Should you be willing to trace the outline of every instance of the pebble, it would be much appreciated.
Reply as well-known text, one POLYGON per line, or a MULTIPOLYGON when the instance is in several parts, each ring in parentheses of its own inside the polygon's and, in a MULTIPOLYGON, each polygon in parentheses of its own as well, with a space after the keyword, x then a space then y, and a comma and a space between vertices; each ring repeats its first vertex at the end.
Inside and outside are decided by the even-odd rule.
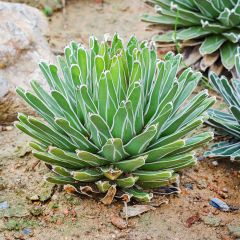
POLYGON ((43 214, 43 210, 41 206, 33 206, 30 210, 31 214, 34 216, 39 216, 43 214))
POLYGON ((240 236, 240 225, 234 225, 228 224, 227 227, 230 234, 236 238, 239 238, 240 236))
POLYGON ((115 226, 120 229, 124 229, 127 228, 127 224, 125 220, 118 216, 113 216, 111 219, 111 223, 115 226))
POLYGON ((198 189, 206 189, 208 185, 206 181, 202 179, 203 180, 199 180, 199 182, 197 184, 198 189))
POLYGON ((29 198, 31 201, 39 201, 39 196, 38 195, 34 195, 29 198))
POLYGON ((185 186, 185 188, 192 190, 193 190, 193 184, 191 183, 187 183, 183 186, 185 186))
POLYGON ((206 216, 201 217, 202 221, 206 224, 210 226, 217 227, 221 224, 221 219, 218 218, 214 216, 210 215, 206 216))
POLYGON ((222 190, 224 193, 228 193, 228 189, 227 188, 223 188, 222 190))
POLYGON ((29 235, 31 233, 31 229, 27 228, 24 228, 22 232, 23 232, 24 235, 29 235))
POLYGON ((5 202, 1 202, 0 205, 0 209, 5 209, 9 208, 9 205, 7 201, 3 201, 5 202))
POLYGON ((213 161, 212 164, 214 166, 218 166, 218 161, 213 161))

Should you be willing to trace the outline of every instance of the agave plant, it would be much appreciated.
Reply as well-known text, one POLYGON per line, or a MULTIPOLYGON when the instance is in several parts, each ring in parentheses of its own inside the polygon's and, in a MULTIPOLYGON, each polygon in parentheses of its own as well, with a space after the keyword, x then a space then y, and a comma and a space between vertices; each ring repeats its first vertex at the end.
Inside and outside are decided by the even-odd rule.
POLYGON ((215 62, 220 59, 224 67, 229 70, 233 68, 234 64, 234 59, 240 39, 240 0, 159 0, 150 0, 150 2, 156 6, 157 16, 144 15, 142 19, 155 24, 168 25, 171 30, 166 31, 162 34, 154 36, 152 39, 163 44, 174 42, 185 47, 187 46, 200 45, 199 51, 203 58, 200 65, 204 70, 215 62))
POLYGON ((237 74, 238 74, 238 79, 232 79, 232 86, 225 77, 218 78, 214 73, 210 73, 210 79, 213 86, 221 95, 224 99, 228 107, 228 113, 224 112, 214 109, 209 110, 210 119, 209 120, 209 124, 218 129, 220 133, 226 136, 230 136, 232 140, 218 143, 214 145, 212 150, 205 153, 206 156, 215 157, 229 157, 233 160, 240 160, 240 48, 238 48, 238 52, 235 57, 237 74))
POLYGON ((178 67, 181 61, 181 55, 167 54, 164 60, 158 60, 153 43, 143 42, 139 43, 133 35, 125 48, 117 33, 110 42, 106 41, 100 42, 95 38, 91 36, 89 49, 74 42, 65 48, 65 53, 63 57, 59 56, 58 61, 61 73, 56 66, 41 62, 40 67, 50 87, 50 92, 45 91, 37 81, 32 81, 31 86, 34 94, 19 87, 16 92, 29 104, 35 109, 44 120, 19 114, 16 126, 21 130, 36 140, 30 143, 35 156, 51 166, 52 174, 45 179, 50 182, 64 185, 67 191, 100 196, 106 194, 102 201, 106 203, 115 196, 129 196, 141 201, 150 201, 152 193, 144 190, 170 185, 178 180, 177 172, 182 169, 196 164, 196 159, 192 150, 212 139, 213 135, 210 131, 183 139, 187 134, 201 125, 207 116, 206 111, 215 101, 206 91, 202 91, 186 103, 201 77, 201 73, 186 69, 177 79, 178 67))

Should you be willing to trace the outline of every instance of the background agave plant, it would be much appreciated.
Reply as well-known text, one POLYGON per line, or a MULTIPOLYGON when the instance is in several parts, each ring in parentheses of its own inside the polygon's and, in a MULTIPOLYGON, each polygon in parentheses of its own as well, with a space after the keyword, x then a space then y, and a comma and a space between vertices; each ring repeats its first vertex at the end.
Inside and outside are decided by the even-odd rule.
POLYGON ((213 126, 218 129, 221 134, 232 137, 231 141, 220 142, 220 143, 214 145, 212 150, 205 153, 206 156, 215 157, 229 157, 233 160, 240 160, 240 48, 238 48, 238 52, 235 58, 237 74, 238 74, 238 79, 232 79, 232 86, 225 77, 218 78, 215 73, 211 73, 210 76, 211 83, 215 89, 219 92, 224 99, 228 107, 229 113, 224 112, 214 109, 209 110, 210 119, 209 120, 209 124, 213 126))
POLYGON ((117 33, 113 38, 111 44, 107 41, 100 42, 94 37, 90 38, 90 49, 74 42, 65 48, 64 57, 59 56, 58 61, 61 73, 55 65, 49 65, 44 62, 40 63, 40 67, 52 91, 47 92, 35 81, 30 82, 34 93, 18 88, 17 93, 38 112, 44 121, 22 114, 18 116, 19 122, 15 125, 21 130, 36 140, 30 143, 35 156, 48 164, 52 166, 52 175, 45 177, 50 182, 64 185, 67 191, 90 195, 99 193, 106 194, 102 199, 105 204, 110 203, 115 195, 132 197, 141 201, 150 201, 152 194, 143 190, 169 185, 177 181, 177 171, 196 164, 196 159, 192 150, 212 139, 213 135, 210 131, 183 139, 187 134, 201 125, 207 116, 206 111, 215 101, 206 91, 202 91, 192 98, 190 102, 186 103, 201 77, 200 72, 193 72, 190 68, 186 70, 177 78, 178 67, 181 61, 181 55, 174 56, 172 52, 166 55, 164 61, 158 59, 153 44, 146 41, 139 43, 134 35, 129 41, 125 49, 117 33))
MULTIPOLYGON (((220 59, 224 67, 229 70, 233 68, 234 64, 234 59, 240 39, 240 0, 156 0, 150 0, 149 2, 156 6, 157 16, 144 15, 142 19, 155 24, 168 25, 173 30, 166 31, 159 35, 154 35, 153 40, 160 42, 160 46, 173 42, 183 47, 191 46, 200 44, 199 52, 203 57, 201 60, 200 65, 201 69, 205 71, 210 66, 215 70, 219 71, 219 68, 213 67, 215 62, 220 59)), ((200 58, 195 54, 193 57, 193 63, 200 58)))

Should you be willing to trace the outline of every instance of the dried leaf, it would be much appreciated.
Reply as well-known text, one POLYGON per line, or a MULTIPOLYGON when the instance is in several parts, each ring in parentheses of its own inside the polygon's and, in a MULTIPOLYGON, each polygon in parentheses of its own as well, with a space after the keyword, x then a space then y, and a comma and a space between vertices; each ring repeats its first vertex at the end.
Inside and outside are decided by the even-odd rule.
POLYGON ((125 206, 122 210, 121 215, 123 218, 126 218, 138 216, 143 213, 147 212, 151 210, 155 210, 155 207, 153 207, 149 205, 136 205, 132 206, 128 206, 127 209, 125 206))
POLYGON ((116 186, 114 185, 109 188, 107 193, 104 198, 101 199, 101 202, 106 205, 110 205, 111 204, 113 200, 117 190, 116 191, 116 186))

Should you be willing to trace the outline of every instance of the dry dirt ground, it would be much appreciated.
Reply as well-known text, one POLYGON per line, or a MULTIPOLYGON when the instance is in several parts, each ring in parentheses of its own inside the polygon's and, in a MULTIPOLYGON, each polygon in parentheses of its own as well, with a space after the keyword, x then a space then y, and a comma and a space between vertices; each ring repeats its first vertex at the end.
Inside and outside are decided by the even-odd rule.
MULTIPOLYGON (((91 199, 81 198, 69 195, 52 185, 46 185, 43 180, 43 175, 49 171, 44 164, 38 162, 31 154, 27 144, 30 139, 12 127, 2 128, 9 131, 0 131, 0 240, 24 239, 41 240, 90 240, 94 239, 105 240, 111 239, 170 240, 226 240, 237 239, 237 234, 240 238, 240 211, 224 212, 217 210, 209 205, 209 200, 214 197, 218 197, 233 206, 240 206, 240 166, 224 160, 213 163, 214 160, 202 159, 197 166, 182 173, 181 178, 181 194, 164 197, 160 196, 154 199, 153 204, 156 208, 142 215, 128 220, 128 227, 121 230, 111 223, 117 217, 123 207, 122 202, 116 202, 110 206, 104 206, 91 199)), ((106 32, 113 33, 117 31, 126 39, 134 32, 139 39, 150 38, 152 33, 144 31, 146 24, 139 22, 139 17, 143 12, 152 10, 145 7, 144 3, 138 0, 107 0, 103 6, 95 1, 80 1, 69 1, 64 12, 56 12, 50 20, 50 32, 49 41, 53 51, 58 52, 62 50, 63 46, 71 40, 75 40, 86 43, 89 35, 93 34, 99 37, 106 32)), ((198 154, 202 155, 202 149, 198 154)))

